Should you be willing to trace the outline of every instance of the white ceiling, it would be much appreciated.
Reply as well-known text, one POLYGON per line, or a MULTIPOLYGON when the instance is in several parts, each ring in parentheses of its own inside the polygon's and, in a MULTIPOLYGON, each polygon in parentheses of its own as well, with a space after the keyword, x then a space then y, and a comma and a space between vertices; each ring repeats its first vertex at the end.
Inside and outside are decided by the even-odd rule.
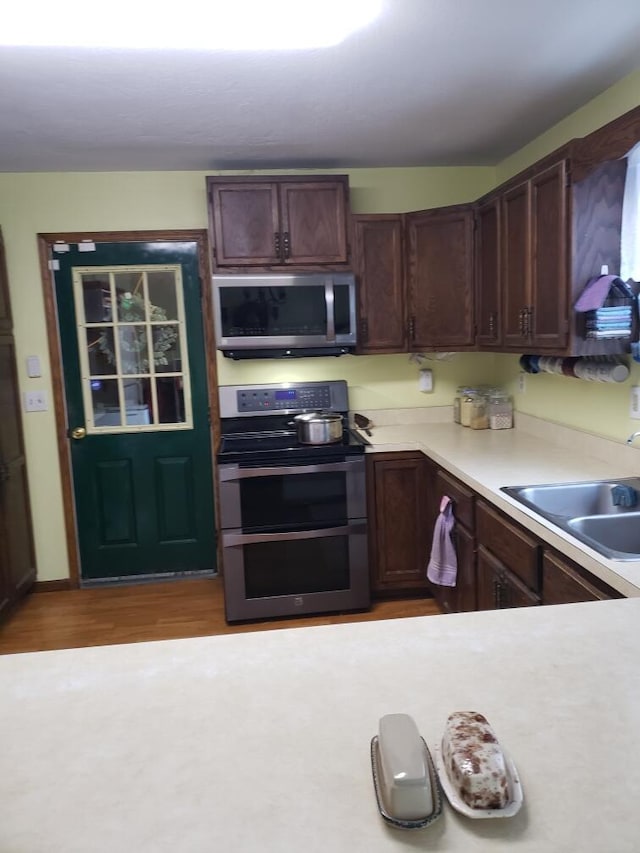
POLYGON ((386 0, 382 16, 365 30, 333 48, 303 52, 259 53, 0 47, 0 171, 205 170, 495 164, 640 66, 640 0, 386 0))

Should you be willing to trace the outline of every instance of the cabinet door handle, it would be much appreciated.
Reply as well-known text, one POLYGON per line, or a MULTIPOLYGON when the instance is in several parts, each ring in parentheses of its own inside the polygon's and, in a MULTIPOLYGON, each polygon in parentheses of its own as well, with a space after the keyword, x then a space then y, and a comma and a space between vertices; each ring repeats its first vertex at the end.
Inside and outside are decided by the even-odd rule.
POLYGON ((494 608, 497 609, 499 608, 499 583, 497 579, 493 579, 493 598, 494 608))
POLYGON ((283 255, 284 259, 289 259, 291 254, 290 249, 290 235, 288 231, 283 232, 283 255))
POLYGON ((7 482, 10 477, 10 473, 9 466, 5 463, 0 463, 0 483, 7 482))
POLYGON ((279 232, 274 232, 274 249, 275 255, 278 260, 282 260, 281 251, 281 236, 279 232))
POLYGON ((531 337, 533 333, 533 306, 529 306, 525 309, 526 317, 526 333, 528 337, 531 337))
POLYGON ((497 312, 491 312, 489 318, 489 336, 494 339, 497 337, 497 312))
POLYGON ((360 327, 361 341, 365 343, 368 339, 368 320, 364 317, 360 322, 360 327))
POLYGON ((522 309, 519 312, 519 332, 521 336, 524 336, 525 332, 524 325, 524 315, 525 311, 526 310, 522 309))
POLYGON ((412 315, 409 320, 409 333, 410 343, 414 344, 415 340, 415 316, 412 315))

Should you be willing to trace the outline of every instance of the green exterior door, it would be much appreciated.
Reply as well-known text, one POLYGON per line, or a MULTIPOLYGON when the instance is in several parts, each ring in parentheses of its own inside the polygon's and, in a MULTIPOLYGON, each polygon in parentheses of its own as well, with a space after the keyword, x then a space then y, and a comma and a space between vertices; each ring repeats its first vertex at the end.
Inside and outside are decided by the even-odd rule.
POLYGON ((73 476, 81 580, 85 582, 214 570, 216 557, 212 461, 197 244, 193 242, 119 242, 88 244, 70 245, 69 251, 53 252, 60 268, 54 272, 73 476))

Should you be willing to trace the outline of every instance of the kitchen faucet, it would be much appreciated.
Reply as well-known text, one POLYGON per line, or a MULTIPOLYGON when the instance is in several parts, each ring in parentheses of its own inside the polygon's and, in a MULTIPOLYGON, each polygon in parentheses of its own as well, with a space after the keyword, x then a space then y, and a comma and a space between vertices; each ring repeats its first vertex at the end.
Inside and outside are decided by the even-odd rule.
POLYGON ((640 431, 636 431, 627 439, 626 443, 630 445, 631 445, 636 437, 640 435, 640 431))

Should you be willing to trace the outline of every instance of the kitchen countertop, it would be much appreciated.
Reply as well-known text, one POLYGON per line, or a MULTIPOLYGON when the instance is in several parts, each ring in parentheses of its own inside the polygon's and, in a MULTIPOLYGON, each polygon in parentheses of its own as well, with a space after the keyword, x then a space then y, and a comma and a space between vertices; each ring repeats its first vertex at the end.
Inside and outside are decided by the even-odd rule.
POLYGON ((176 853, 208 853, 215 850, 237 853, 327 853, 426 850, 454 853, 513 851, 524 853, 634 853, 639 849, 640 817, 635 795, 640 788, 640 631, 640 599, 622 600, 292 629, 205 638, 0 656, 0 803, 0 850, 10 853, 176 853), (377 812, 371 777, 369 747, 381 716, 395 712, 411 714, 432 752, 441 738, 447 715, 454 710, 483 711, 519 770, 525 803, 515 818, 471 821, 445 805, 442 818, 426 829, 408 832, 387 827, 377 812))
POLYGON ((627 477, 640 474, 640 453, 638 449, 519 414, 514 430, 472 430, 452 422, 449 407, 442 407, 446 411, 428 410, 421 412, 427 420, 419 421, 421 414, 410 410, 395 412, 364 412, 373 422, 367 453, 407 450, 421 451, 544 541, 582 566, 626 596, 640 596, 640 561, 623 561, 609 560, 500 491, 501 487, 533 484, 627 477), (405 417, 415 422, 400 422, 405 417))

